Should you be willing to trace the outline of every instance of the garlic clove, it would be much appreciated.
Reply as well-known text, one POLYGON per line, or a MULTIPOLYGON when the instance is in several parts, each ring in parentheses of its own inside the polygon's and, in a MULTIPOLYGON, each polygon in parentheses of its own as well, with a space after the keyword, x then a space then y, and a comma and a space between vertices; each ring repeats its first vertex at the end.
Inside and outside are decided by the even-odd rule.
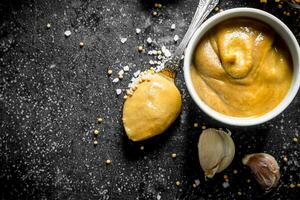
POLYGON ((207 129, 203 131, 199 138, 198 147, 198 152, 200 165, 204 172, 206 177, 211 178, 217 173, 222 171, 229 166, 233 159, 235 152, 235 147, 233 142, 229 134, 223 131, 210 128, 212 129, 207 129))
POLYGON ((262 187, 263 189, 268 190, 269 190, 277 186, 279 182, 280 176, 280 169, 277 162, 274 157, 266 153, 256 153, 254 154, 246 155, 242 160, 243 164, 248 166, 251 170, 255 177, 255 178, 262 187))
POLYGON ((225 147, 224 149, 224 153, 223 158, 220 164, 220 166, 218 172, 218 173, 222 171, 228 167, 232 161, 234 157, 235 153, 235 146, 233 141, 229 133, 224 132, 224 133, 220 135, 223 137, 225 147))

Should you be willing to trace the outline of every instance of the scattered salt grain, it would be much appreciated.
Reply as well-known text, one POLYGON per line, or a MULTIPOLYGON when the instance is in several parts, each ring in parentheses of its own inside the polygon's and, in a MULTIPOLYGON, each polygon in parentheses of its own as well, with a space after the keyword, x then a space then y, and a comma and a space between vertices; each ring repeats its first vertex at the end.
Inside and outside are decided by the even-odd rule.
POLYGON ((197 179, 194 181, 196 186, 199 186, 200 185, 200 181, 201 180, 197 179))
POLYGON ((123 67, 123 70, 127 72, 128 70, 129 72, 129 66, 127 65, 123 67))
POLYGON ((112 82, 115 83, 119 82, 119 78, 115 78, 115 80, 114 78, 112 82))
POLYGON ((153 50, 152 53, 153 55, 157 55, 159 53, 155 50, 153 50))
POLYGON ((157 194, 157 200, 161 200, 161 195, 159 194, 157 194))
POLYGON ((175 30, 176 26, 177 25, 173 24, 171 26, 171 30, 175 30))
POLYGON ((122 76, 124 74, 124 70, 120 70, 118 73, 119 76, 122 76))
POLYGON ((55 64, 51 64, 50 67, 50 69, 55 68, 57 66, 55 64))
POLYGON ((149 63, 150 65, 154 65, 155 64, 153 60, 150 60, 149 63))
POLYGON ((141 29, 137 28, 136 29, 136 34, 140 34, 141 33, 141 29))
POLYGON ((227 182, 223 182, 222 186, 224 187, 222 188, 228 188, 229 187, 229 183, 227 182))
POLYGON ((174 36, 174 40, 176 43, 179 39, 179 36, 177 35, 174 36))
POLYGON ((149 36, 147 39, 147 43, 150 44, 152 43, 152 40, 149 36))
POLYGON ((161 56, 160 54, 157 58, 160 60, 163 58, 162 54, 161 56))
POLYGON ((171 56, 171 52, 164 46, 163 45, 161 49, 162 51, 162 52, 166 57, 170 57, 171 56))
POLYGON ((64 32, 64 34, 67 38, 68 37, 71 35, 71 31, 69 30, 68 30, 64 32))
POLYGON ((122 91, 121 89, 116 89, 117 96, 118 95, 120 95, 122 91))
POLYGON ((123 43, 124 44, 127 40, 127 38, 121 38, 121 43, 123 43))

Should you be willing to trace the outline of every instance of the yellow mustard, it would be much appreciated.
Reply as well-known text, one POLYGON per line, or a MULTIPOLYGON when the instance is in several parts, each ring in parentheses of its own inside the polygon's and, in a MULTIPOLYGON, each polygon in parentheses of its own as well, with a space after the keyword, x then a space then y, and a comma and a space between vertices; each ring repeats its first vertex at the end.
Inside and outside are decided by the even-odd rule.
POLYGON ((240 117, 253 117, 262 115, 272 110, 280 103, 287 93, 290 87, 292 78, 293 70, 289 51, 282 39, 267 25, 253 19, 241 18, 223 22, 216 26, 203 37, 199 43, 194 53, 193 62, 191 69, 191 73, 192 81, 198 95, 205 103, 218 112, 231 116, 240 117))
POLYGON ((162 133, 173 123, 179 114, 181 110, 181 105, 182 105, 180 92, 177 88, 174 83, 174 79, 170 78, 166 76, 161 73, 148 73, 144 76, 146 80, 142 82, 137 85, 137 88, 132 95, 125 101, 123 109, 123 124, 127 135, 130 140, 135 141, 139 141, 147 139, 162 133))

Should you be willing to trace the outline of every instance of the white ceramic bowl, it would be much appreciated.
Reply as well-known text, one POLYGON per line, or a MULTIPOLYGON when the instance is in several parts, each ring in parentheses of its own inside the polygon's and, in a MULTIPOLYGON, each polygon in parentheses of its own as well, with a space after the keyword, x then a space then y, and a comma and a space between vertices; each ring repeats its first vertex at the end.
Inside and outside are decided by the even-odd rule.
POLYGON ((272 119, 281 113, 292 101, 296 95, 298 91, 300 83, 300 51, 298 43, 292 32, 290 30, 284 23, 274 16, 268 13, 261 10, 250 8, 234 8, 217 14, 210 18, 201 25, 197 30, 191 39, 187 47, 185 52, 184 65, 184 76, 187 87, 190 94, 193 99, 196 103, 206 114, 215 119, 223 123, 236 126, 248 126, 260 124, 272 119), (245 17, 255 19, 263 22, 267 24, 275 30, 284 40, 288 47, 291 54, 293 65, 293 76, 291 86, 286 96, 279 105, 269 112, 257 117, 234 117, 222 114, 214 110, 205 103, 201 99, 197 94, 192 83, 190 69, 193 57, 194 51, 198 43, 204 34, 216 25, 222 22, 231 18, 235 18, 237 17, 245 17))

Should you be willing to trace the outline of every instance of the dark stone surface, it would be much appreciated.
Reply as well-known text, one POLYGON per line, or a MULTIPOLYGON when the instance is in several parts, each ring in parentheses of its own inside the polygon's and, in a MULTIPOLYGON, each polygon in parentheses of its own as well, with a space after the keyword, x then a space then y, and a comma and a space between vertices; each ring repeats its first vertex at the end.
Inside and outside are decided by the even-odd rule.
MULTIPOLYGON (((155 40, 153 46, 165 45, 173 50, 176 46, 172 40, 174 35, 183 36, 198 2, 198 0, 164 1, 158 17, 150 17, 154 2, 147 0, 102 0, 94 1, 72 0, 22 0, 1 0, 0 5, 1 16, 0 21, 0 112, 1 116, 0 153, 0 199, 7 199, 197 199, 299 199, 299 187, 291 189, 288 185, 300 183, 299 152, 299 144, 293 143, 293 137, 299 137, 300 120, 300 98, 299 94, 285 112, 272 121, 256 127, 240 128, 225 126, 204 115, 196 106, 187 92, 181 70, 176 81, 183 97, 183 109, 179 118, 165 134, 141 143, 132 143, 125 137, 121 121, 122 97, 116 95, 115 89, 120 88, 125 89, 132 75, 136 70, 148 67, 149 56, 135 51, 139 44, 146 44, 145 40, 150 36, 155 40), (211 180, 205 181, 199 165, 196 146, 203 122, 207 127, 228 128, 232 131, 237 153, 231 166, 211 180), (279 187, 274 191, 264 194, 251 176, 249 169, 242 165, 241 160, 244 154, 263 151, 272 154, 280 164, 282 176, 279 187), (126 74, 121 82, 113 84, 112 79, 124 65, 130 65, 130 72, 126 74), (92 132, 95 128, 100 130, 99 144, 94 147, 92 132), (222 185, 224 174, 229 176, 229 187, 225 189, 222 185), (196 188, 191 187, 195 179, 200 179, 200 185, 196 188), (108 77, 106 72, 109 67, 114 71, 113 77, 108 77), (68 39, 64 35, 64 31, 69 29, 73 33, 68 39), (100 116, 104 118, 103 124, 97 124, 95 119, 100 116), (121 36, 129 38, 124 45, 120 41, 121 36), (178 25, 175 31, 169 30, 172 23, 178 25), (142 28, 142 34, 136 35, 135 28, 142 28), (112 165, 103 164, 106 159, 112 159, 112 165), (174 161, 169 155, 174 152, 178 154, 174 161), (193 128, 193 122, 199 122, 200 128, 193 128), (285 154, 289 158, 288 163, 281 160, 285 154), (178 180, 183 182, 179 188, 174 184, 178 180), (79 48, 79 41, 84 41, 85 47, 79 48), (46 23, 51 23, 51 29, 46 28, 46 23), (139 150, 141 145, 145 147, 144 151, 139 150), (236 169, 238 174, 232 173, 236 169)), ((224 1, 220 1, 220 8, 225 9, 243 6, 256 7, 273 13, 286 23, 299 38, 299 12, 290 9, 291 17, 284 16, 283 11, 289 9, 285 4, 280 10, 275 3, 260 4, 259 0, 253 1, 224 1)))

